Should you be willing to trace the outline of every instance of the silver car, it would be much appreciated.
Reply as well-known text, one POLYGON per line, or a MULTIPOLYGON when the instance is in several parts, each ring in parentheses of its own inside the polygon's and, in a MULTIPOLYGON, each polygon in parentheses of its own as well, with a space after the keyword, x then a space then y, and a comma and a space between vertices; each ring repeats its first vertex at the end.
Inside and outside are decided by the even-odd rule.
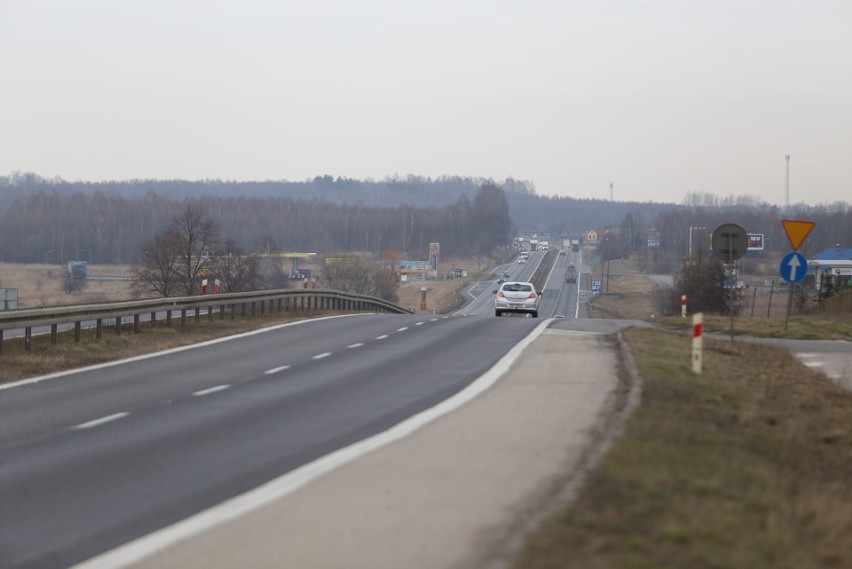
POLYGON ((537 318, 538 314, 539 301, 541 294, 535 290, 534 284, 527 282, 509 281, 502 284, 498 290, 492 291, 496 294, 495 303, 495 315, 499 317, 506 313, 530 313, 532 317, 537 318))

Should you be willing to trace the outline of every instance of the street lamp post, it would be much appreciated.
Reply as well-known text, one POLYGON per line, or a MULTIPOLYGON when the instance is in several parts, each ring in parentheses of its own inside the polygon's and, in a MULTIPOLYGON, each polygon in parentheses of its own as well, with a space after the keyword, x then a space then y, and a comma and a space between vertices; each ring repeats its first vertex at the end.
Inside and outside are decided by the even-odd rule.
POLYGON ((786 165, 786 209, 790 207, 789 183, 789 176, 790 154, 785 155, 786 165))

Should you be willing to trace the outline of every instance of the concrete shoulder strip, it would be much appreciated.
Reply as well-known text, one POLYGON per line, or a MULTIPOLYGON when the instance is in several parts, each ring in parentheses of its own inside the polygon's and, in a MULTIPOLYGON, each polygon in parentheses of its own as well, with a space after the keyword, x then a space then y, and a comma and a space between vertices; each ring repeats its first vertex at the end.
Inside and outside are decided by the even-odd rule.
POLYGON ((435 420, 459 408, 493 386, 520 356, 524 349, 543 333, 552 320, 548 319, 539 324, 530 334, 512 348, 485 373, 459 392, 435 406, 411 417, 383 432, 336 451, 296 469, 259 487, 174 524, 76 565, 72 569, 108 569, 125 567, 142 560, 170 546, 253 511, 296 491, 318 478, 369 453, 408 436, 435 420))

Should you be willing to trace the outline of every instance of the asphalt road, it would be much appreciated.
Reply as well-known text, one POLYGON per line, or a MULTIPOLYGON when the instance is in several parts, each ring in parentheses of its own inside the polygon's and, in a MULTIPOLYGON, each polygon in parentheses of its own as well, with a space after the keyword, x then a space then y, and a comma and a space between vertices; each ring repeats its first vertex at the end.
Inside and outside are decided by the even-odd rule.
POLYGON ((536 319, 504 319, 495 335, 493 318, 437 317, 406 315, 361 315, 307 321, 158 355, 80 371, 40 381, 25 382, 0 392, 0 567, 64 567, 89 558, 226 500, 331 452, 382 431, 456 393, 487 370, 541 321, 536 319))
MULTIPOLYGON (((0 389, 0 567, 65 567, 96 556, 246 492, 312 461, 383 431, 457 393, 482 375, 540 323, 542 318, 493 318, 492 281, 471 291, 475 300, 457 316, 393 315, 357 315, 300 322, 155 355, 23 382, 0 389)), ((563 281, 568 261, 581 268, 580 255, 569 252, 558 259, 544 288, 539 315, 543 318, 558 314, 572 319, 577 313, 578 285, 563 281)), ((527 264, 510 264, 495 270, 510 272, 515 280, 527 280, 539 266, 543 252, 535 252, 527 264)))
MULTIPOLYGON (((585 280, 580 273, 576 283, 565 283, 565 277, 568 264, 573 263, 579 272, 583 270, 582 255, 568 250, 565 255, 558 255, 542 290, 539 311, 539 318, 562 317, 569 319, 586 317, 586 308, 582 302, 583 292, 581 288, 585 280), (578 313, 578 297, 580 297, 580 307, 578 313)), ((496 279, 502 272, 508 272, 512 280, 523 281, 529 280, 534 272, 539 271, 544 255, 543 251, 530 252, 529 262, 523 264, 511 263, 496 267, 491 271, 495 279, 473 284, 466 292, 473 301, 455 314, 460 315, 478 315, 495 317, 493 292, 498 286, 496 279)), ((526 314, 511 315, 506 313, 503 318, 528 318, 526 314)))

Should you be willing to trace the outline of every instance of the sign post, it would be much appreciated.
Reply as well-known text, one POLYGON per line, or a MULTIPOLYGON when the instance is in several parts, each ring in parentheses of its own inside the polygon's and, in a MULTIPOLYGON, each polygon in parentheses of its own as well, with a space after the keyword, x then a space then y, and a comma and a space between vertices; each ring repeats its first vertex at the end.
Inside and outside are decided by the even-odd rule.
POLYGON ((807 272, 807 261, 804 256, 797 252, 815 225, 815 222, 790 220, 782 220, 781 224, 794 251, 783 258, 780 265, 780 276, 791 285, 788 292, 788 304, 785 318, 784 331, 788 330, 788 322, 792 307, 792 298, 794 285, 803 279, 807 272))
MULTIPOLYGON (((734 224, 723 224, 714 230, 711 241, 715 255, 725 261, 728 266, 738 259, 745 255, 749 245, 749 238, 747 233, 741 226, 734 224)), ((734 320, 733 318, 736 287, 736 281, 733 282, 734 286, 728 287, 728 299, 730 318, 730 338, 733 343, 734 337, 734 320)))
POLYGON ((700 374, 702 373, 703 344, 702 332, 703 334, 703 313, 696 313, 693 317, 692 357, 692 369, 693 373, 700 374))
POLYGON ((687 297, 686 295, 682 295, 681 300, 682 318, 686 318, 687 312, 687 297))

